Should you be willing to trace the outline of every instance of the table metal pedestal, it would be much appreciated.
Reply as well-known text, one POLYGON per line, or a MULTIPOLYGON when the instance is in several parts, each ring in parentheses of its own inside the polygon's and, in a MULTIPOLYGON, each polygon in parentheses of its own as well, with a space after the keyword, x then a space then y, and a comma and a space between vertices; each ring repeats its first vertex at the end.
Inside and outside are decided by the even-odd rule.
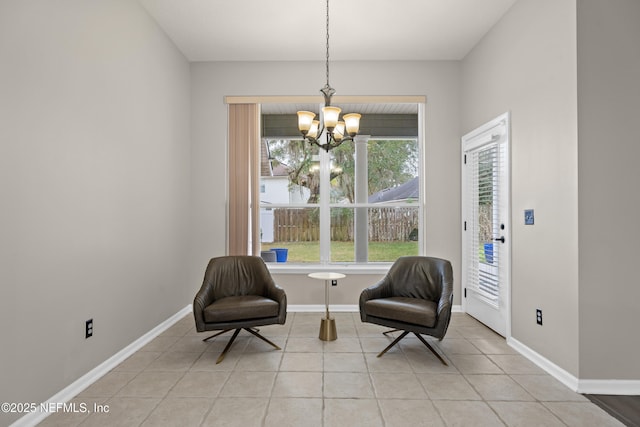
POLYGON ((331 272, 318 272, 314 273, 310 273, 308 277, 325 281, 325 317, 321 319, 321 322, 319 335, 319 339, 325 341, 332 341, 337 339, 337 332, 334 318, 330 316, 329 307, 329 289, 330 281, 340 279, 346 277, 344 274, 331 272))

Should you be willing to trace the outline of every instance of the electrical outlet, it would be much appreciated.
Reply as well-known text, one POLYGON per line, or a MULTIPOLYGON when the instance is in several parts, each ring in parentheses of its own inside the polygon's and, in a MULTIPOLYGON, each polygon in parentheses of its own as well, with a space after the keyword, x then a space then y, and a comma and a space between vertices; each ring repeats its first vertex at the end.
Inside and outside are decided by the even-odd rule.
POLYGON ((85 339, 86 339, 90 338, 93 334, 93 319, 90 319, 85 322, 85 339))
POLYGON ((539 325, 543 325, 542 317, 542 313, 541 309, 536 309, 536 323, 539 325))

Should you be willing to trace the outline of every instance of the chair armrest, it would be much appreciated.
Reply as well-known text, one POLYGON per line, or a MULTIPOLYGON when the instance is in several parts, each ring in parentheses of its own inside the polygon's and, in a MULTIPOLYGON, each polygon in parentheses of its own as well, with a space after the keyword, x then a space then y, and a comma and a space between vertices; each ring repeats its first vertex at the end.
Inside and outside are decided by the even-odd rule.
POLYGON ((432 335, 440 340, 445 336, 451 317, 451 312, 453 304, 453 275, 450 264, 448 264, 444 273, 443 276, 442 290, 441 297, 438 303, 436 331, 432 335))
POLYGON ((451 292, 448 297, 443 297, 438 303, 437 314, 439 318, 442 315, 447 313, 447 310, 450 314, 452 307, 453 295, 451 292))
POLYGON ((198 292, 194 298, 193 307, 193 311, 196 325, 196 329, 199 333, 205 331, 204 309, 214 301, 213 294, 214 293, 210 292, 211 287, 207 285, 205 278, 205 281, 198 292))
POLYGON ((271 299, 280 303, 284 302, 286 305, 286 296, 285 291, 279 286, 274 284, 271 286, 269 286, 267 297, 271 299))
POLYGON ((360 295, 359 302, 359 309, 362 321, 364 322, 366 315, 364 310, 364 306, 367 301, 373 299, 383 298, 391 296, 391 286, 390 281, 386 275, 384 278, 379 281, 375 284, 363 290, 360 295))
POLYGON ((385 277, 379 281, 375 284, 369 287, 364 289, 361 294, 360 300, 362 301, 364 298, 364 301, 371 299, 383 298, 391 296, 390 281, 385 277))
POLYGON ((445 312, 448 308, 449 312, 450 312, 452 306, 453 296, 453 275, 450 264, 447 266, 447 270, 443 274, 442 291, 438 306, 438 315, 445 312))
POLYGON ((286 320, 287 304, 287 300, 285 291, 277 285, 274 284, 268 287, 268 293, 267 297, 273 300, 278 302, 279 306, 278 321, 279 324, 284 324, 286 320))

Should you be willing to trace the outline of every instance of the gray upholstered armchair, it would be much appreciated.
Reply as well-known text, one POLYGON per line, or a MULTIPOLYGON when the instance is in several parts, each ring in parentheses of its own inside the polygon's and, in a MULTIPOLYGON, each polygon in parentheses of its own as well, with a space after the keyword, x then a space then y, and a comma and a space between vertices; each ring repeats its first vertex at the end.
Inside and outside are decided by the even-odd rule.
POLYGON ((273 324, 285 324, 287 303, 285 291, 275 284, 263 260, 254 256, 224 256, 211 259, 207 267, 203 283, 194 300, 193 307, 197 332, 217 330, 221 331, 203 340, 203 342, 233 329, 235 331, 216 363, 221 362, 242 328, 278 349, 279 347, 258 333, 255 327, 273 324))
POLYGON ((453 276, 452 267, 449 261, 437 258, 417 256, 406 256, 398 259, 392 266, 384 278, 361 293, 359 304, 361 321, 394 328, 389 332, 402 331, 404 332, 377 356, 380 357, 396 344, 410 332, 414 333, 440 360, 444 365, 448 364, 420 334, 430 335, 441 340, 445 335, 450 321, 453 297, 453 276))

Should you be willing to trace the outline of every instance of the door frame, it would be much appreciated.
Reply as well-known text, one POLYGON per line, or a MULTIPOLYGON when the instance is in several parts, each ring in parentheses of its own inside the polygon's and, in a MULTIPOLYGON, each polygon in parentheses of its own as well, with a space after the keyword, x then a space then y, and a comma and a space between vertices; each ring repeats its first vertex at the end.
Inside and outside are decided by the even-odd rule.
POLYGON ((466 272, 469 261, 466 251, 466 241, 465 228, 467 203, 466 198, 467 187, 465 172, 465 145, 469 139, 486 134, 490 136, 490 131, 501 124, 505 125, 506 145, 507 150, 506 157, 506 175, 504 188, 500 188, 501 193, 507 198, 505 205, 506 213, 502 222, 506 225, 503 234, 508 244, 502 255, 501 267, 501 277, 505 278, 504 288, 499 289, 507 306, 504 313, 505 319, 505 339, 511 338, 511 312, 512 308, 511 293, 511 256, 512 246, 511 219, 512 213, 511 198, 511 126, 510 113, 506 112, 466 134, 461 139, 461 237, 461 250, 462 254, 461 275, 462 311, 467 313, 466 285, 467 279, 466 272))

